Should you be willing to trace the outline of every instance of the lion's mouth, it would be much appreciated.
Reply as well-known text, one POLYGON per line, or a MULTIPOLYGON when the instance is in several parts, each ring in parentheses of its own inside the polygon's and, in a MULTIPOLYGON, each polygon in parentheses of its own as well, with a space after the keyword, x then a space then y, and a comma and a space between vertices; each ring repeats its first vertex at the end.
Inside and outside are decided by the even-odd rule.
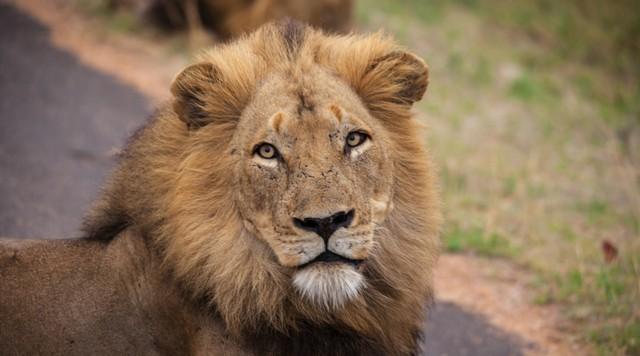
POLYGON ((344 263, 349 264, 357 268, 364 260, 360 260, 350 259, 334 253, 330 251, 326 250, 326 251, 317 256, 316 258, 304 264, 299 266, 299 268, 303 268, 309 265, 317 263, 344 263))

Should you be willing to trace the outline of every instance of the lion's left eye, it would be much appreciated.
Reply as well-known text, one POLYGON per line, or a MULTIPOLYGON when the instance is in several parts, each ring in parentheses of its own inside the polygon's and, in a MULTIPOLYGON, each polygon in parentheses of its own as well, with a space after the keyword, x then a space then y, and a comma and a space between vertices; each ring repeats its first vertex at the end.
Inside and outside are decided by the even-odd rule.
POLYGON ((364 133, 355 131, 349 133, 346 139, 346 143, 349 148, 353 148, 358 146, 362 144, 368 139, 368 135, 364 133))
POLYGON ((276 148, 272 145, 268 143, 264 143, 257 145, 254 149, 254 154, 256 154, 265 159, 274 159, 278 157, 278 152, 276 148))

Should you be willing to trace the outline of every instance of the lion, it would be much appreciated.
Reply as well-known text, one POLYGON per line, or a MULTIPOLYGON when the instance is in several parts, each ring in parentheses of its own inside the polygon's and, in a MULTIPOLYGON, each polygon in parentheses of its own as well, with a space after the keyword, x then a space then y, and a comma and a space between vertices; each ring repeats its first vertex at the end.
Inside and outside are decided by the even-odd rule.
POLYGON ((320 28, 327 32, 345 33, 350 30, 354 4, 354 0, 257 0, 239 5, 234 0, 230 6, 228 1, 220 0, 209 0, 204 2, 204 7, 209 11, 206 13, 220 13, 213 9, 225 6, 229 10, 225 12, 227 16, 213 26, 218 34, 224 38, 237 36, 255 29, 265 23, 287 17, 305 22, 314 27, 320 28))
POLYGON ((0 245, 0 348, 4 354, 36 354, 91 355, 116 354, 275 355, 419 355, 426 312, 433 298, 432 272, 438 256, 441 218, 435 171, 421 138, 422 126, 412 115, 412 105, 423 97, 428 83, 427 64, 382 34, 331 36, 291 20, 267 25, 237 41, 211 49, 178 74, 171 85, 172 98, 129 141, 99 199, 84 220, 83 238, 64 240, 4 240, 0 245))
POLYGON ((201 27, 214 32, 217 37, 224 40, 249 32, 270 21, 274 21, 287 17, 299 20, 329 32, 345 33, 350 30, 354 9, 354 0, 200 0, 108 0, 110 8, 132 12, 142 20, 167 29, 185 28, 189 30, 201 30, 201 27))

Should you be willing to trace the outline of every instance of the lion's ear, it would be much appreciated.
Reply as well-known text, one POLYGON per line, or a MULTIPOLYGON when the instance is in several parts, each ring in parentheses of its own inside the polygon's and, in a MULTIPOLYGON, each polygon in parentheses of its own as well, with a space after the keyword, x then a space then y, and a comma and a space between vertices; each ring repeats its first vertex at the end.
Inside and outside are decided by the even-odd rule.
POLYGON ((215 67, 212 63, 203 62, 191 65, 182 70, 175 78, 171 85, 171 92, 174 97, 174 102, 173 107, 179 118, 183 121, 191 128, 196 128, 204 126, 212 120, 211 114, 207 109, 207 103, 219 83, 219 75, 215 67))
POLYGON ((428 68, 424 61, 410 53, 402 51, 393 51, 374 59, 368 64, 360 78, 354 83, 354 87, 365 103, 373 108, 394 104, 410 106, 423 97, 428 85, 428 68))
POLYGON ((198 128, 213 123, 235 125, 251 96, 260 75, 259 67, 255 65, 254 59, 244 52, 236 51, 243 54, 231 53, 227 55, 223 52, 214 56, 219 62, 206 60, 189 66, 177 75, 171 85, 171 92, 174 97, 173 108, 177 115, 191 128, 198 128))
POLYGON ((353 37, 334 40, 325 47, 324 54, 319 57, 322 63, 334 69, 353 88, 370 110, 377 112, 391 112, 411 107, 414 103, 422 98, 427 88, 429 77, 428 68, 424 61, 411 53, 398 49, 383 35, 378 34, 363 38, 353 37))

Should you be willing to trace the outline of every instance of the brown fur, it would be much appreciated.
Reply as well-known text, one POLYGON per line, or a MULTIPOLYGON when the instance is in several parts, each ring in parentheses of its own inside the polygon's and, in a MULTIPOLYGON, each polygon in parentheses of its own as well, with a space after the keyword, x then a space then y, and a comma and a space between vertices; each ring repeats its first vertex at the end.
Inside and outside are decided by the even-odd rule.
POLYGON ((265 23, 282 19, 286 17, 293 18, 329 32, 344 33, 349 32, 354 5, 354 0, 110 0, 111 6, 131 11, 147 20, 163 26, 193 29, 202 26, 214 32, 218 36, 224 38, 233 38, 252 31, 265 23))
MULTIPOLYGON (((95 244, 113 245, 113 241, 145 239, 141 248, 154 264, 145 271, 160 281, 145 289, 149 304, 159 303, 155 288, 164 288, 177 295, 168 300, 185 307, 174 312, 185 328, 202 331, 185 333, 191 352, 202 351, 200 340, 215 336, 210 342, 228 345, 207 346, 209 351, 257 354, 416 354, 426 308, 432 297, 432 270, 436 261, 441 220, 433 168, 422 144, 420 125, 411 117, 410 106, 422 97, 428 83, 427 68, 421 60, 401 49, 383 35, 332 37, 294 23, 266 26, 235 43, 213 49, 177 76, 171 89, 175 97, 171 105, 160 110, 154 120, 133 137, 100 200, 86 221, 87 237, 95 244), (291 279, 304 261, 304 254, 290 254, 320 241, 318 236, 304 235, 291 224, 292 217, 317 216, 348 208, 356 210, 354 224, 334 238, 352 242, 344 250, 348 258, 365 259, 358 271, 365 277, 366 287, 354 298, 332 308, 312 303, 293 288, 291 279), (342 125, 359 125, 369 130, 373 142, 366 152, 346 163, 341 150, 332 151, 332 145, 343 141, 342 125), (251 148, 267 136, 277 141, 287 160, 270 169, 256 162, 251 148)), ((170 335, 175 321, 157 321, 170 335)), ((70 261, 87 257, 68 251, 70 261)))
MULTIPOLYGON (((242 5, 233 7, 224 20, 220 22, 218 32, 227 36, 236 36, 249 32, 270 21, 277 20, 288 17, 305 22, 315 27, 331 32, 345 33, 349 31, 351 24, 351 20, 354 4, 354 0, 255 0, 242 5)), ((210 0, 206 3, 211 8, 225 4, 225 0, 210 0)))

